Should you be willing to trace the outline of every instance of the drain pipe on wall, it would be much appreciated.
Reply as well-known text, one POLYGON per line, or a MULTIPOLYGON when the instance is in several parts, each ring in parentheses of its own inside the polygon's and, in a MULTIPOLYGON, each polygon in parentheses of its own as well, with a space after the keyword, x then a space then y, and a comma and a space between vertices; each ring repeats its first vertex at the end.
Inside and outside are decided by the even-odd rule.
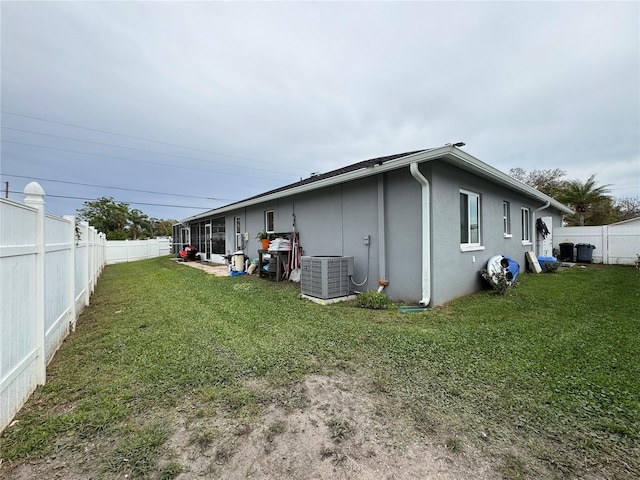
POLYGON ((385 201, 384 178, 384 174, 378 174, 377 185, 377 202, 378 224, 378 248, 379 270, 378 292, 381 293, 382 291, 389 283, 387 276, 386 251, 386 222, 385 214, 386 216, 384 201, 385 201))
POLYGON ((421 185, 422 209, 422 298, 419 303, 424 307, 428 306, 431 300, 431 276, 430 253, 431 230, 430 225, 430 185, 427 179, 422 175, 416 162, 410 163, 410 171, 412 175, 421 185))

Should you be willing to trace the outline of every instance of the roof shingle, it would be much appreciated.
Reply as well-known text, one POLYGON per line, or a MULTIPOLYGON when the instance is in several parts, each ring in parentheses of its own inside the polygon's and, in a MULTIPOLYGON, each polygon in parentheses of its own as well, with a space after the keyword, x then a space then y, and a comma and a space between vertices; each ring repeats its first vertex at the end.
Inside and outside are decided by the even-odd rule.
POLYGON ((424 151, 423 149, 414 151, 375 158, 359 162, 324 173, 311 176, 296 182, 241 200, 243 202, 270 195, 271 194, 280 192, 300 186, 310 184, 318 181, 361 169, 371 167, 375 165, 380 165, 386 162, 407 156, 424 151))

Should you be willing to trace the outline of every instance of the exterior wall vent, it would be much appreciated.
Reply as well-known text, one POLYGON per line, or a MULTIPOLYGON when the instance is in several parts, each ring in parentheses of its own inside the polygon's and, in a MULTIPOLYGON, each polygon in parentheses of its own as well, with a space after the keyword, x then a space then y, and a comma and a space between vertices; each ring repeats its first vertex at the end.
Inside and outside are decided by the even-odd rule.
POLYGON ((322 299, 327 299, 345 296, 348 296, 350 292, 350 276, 353 275, 353 257, 325 256, 303 256, 301 260, 301 293, 310 296, 322 299))

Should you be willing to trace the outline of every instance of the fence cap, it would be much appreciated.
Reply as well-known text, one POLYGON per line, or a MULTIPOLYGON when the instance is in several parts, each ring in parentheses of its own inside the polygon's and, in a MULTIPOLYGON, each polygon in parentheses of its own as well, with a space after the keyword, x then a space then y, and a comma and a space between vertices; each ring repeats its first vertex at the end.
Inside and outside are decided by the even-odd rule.
POLYGON ((45 193, 41 185, 37 182, 31 182, 24 187, 25 203, 40 203, 44 204, 44 199, 45 193))

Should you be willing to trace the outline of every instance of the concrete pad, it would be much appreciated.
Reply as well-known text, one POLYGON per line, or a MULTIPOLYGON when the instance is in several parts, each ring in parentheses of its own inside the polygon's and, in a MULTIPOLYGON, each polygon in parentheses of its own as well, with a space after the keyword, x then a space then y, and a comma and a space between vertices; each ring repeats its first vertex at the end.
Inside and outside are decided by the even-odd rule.
POLYGON ((356 300, 358 295, 352 295, 340 297, 337 297, 329 299, 323 299, 315 297, 310 296, 305 294, 300 294, 300 299, 307 299, 319 304, 324 305, 328 305, 334 303, 345 301, 356 300))

